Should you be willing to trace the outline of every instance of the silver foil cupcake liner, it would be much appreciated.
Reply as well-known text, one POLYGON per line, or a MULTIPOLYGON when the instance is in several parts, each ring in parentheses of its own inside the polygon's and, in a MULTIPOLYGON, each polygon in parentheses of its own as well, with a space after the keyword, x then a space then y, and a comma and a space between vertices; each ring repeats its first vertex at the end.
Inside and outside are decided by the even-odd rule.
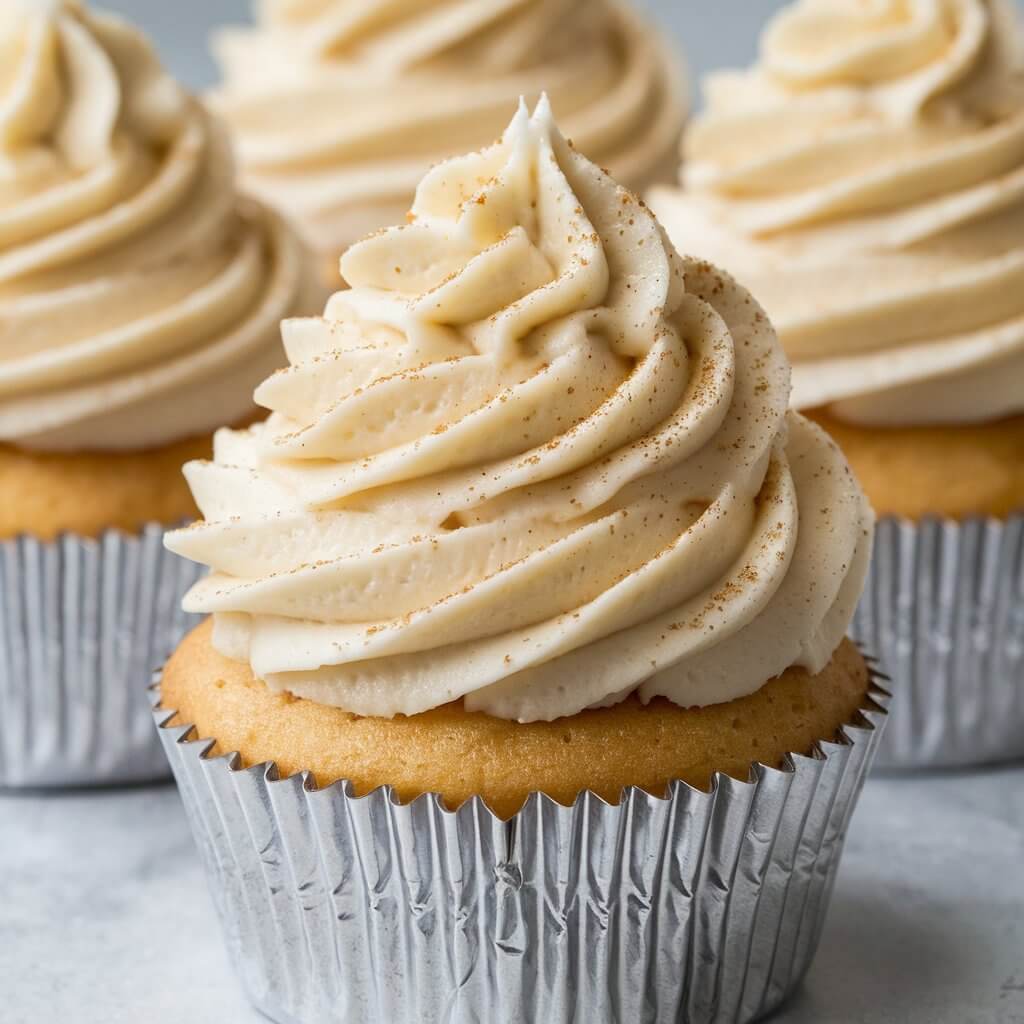
POLYGON ((961 522, 939 519, 912 522, 888 517, 878 523, 873 557, 867 585, 850 631, 855 640, 878 655, 879 662, 892 679, 893 719, 878 753, 878 767, 890 769, 965 766, 1024 757, 1024 514, 1003 521, 977 519, 961 522))
POLYGON ((168 776, 168 767, 158 739, 153 735, 151 698, 147 689, 154 671, 198 618, 180 610, 182 595, 204 570, 163 549, 163 527, 153 523, 134 536, 110 530, 96 540, 67 534, 47 543, 26 535, 0 543, 0 787, 60 787, 142 782, 168 776))
POLYGON ((280 779, 274 764, 241 769, 238 755, 208 756, 213 742, 192 740, 192 727, 170 724, 175 712, 157 708, 156 719, 199 848, 232 961, 253 1004, 271 1019, 289 1024, 473 1024, 480 1022, 670 1022, 718 1024, 754 1021, 780 1004, 800 981, 816 950, 848 822, 884 723, 886 694, 873 686, 867 708, 831 742, 820 742, 810 756, 791 755, 782 768, 755 766, 746 782, 718 774, 709 793, 675 782, 663 798, 630 787, 615 807, 587 791, 569 808, 535 793, 512 819, 500 820, 477 797, 451 812, 432 794, 402 805, 388 787, 357 798, 348 782, 318 790, 310 775, 280 779))

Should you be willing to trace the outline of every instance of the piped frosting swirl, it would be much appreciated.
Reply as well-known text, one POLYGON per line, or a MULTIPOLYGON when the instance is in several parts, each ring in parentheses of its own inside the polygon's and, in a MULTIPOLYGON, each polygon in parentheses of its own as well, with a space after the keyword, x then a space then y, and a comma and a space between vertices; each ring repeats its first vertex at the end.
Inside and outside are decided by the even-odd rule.
POLYGON ((749 71, 712 76, 707 87, 708 108, 687 136, 683 193, 658 189, 650 201, 678 246, 720 262, 741 278, 765 305, 794 364, 794 401, 797 407, 830 406, 833 415, 857 423, 884 425, 979 422, 1024 412, 1024 95, 1019 25, 1005 0, 802 0, 781 12, 764 33, 760 63, 749 71))
POLYGON ((206 521, 168 536, 169 548, 214 569, 186 598, 187 609, 215 615, 215 644, 226 655, 246 661, 270 686, 365 715, 411 714, 463 698, 468 708, 522 721, 556 718, 639 691, 687 705, 719 702, 750 693, 794 663, 819 671, 841 641, 859 593, 870 548, 870 511, 844 460, 823 432, 787 410, 789 370, 768 320, 744 289, 709 265, 677 257, 649 210, 561 138, 543 101, 531 118, 522 107, 499 144, 434 167, 419 187, 409 223, 357 243, 341 261, 350 289, 333 296, 322 319, 291 320, 283 328, 290 366, 261 385, 256 398, 273 412, 259 428, 217 434, 214 462, 190 464, 185 471, 206 521))
POLYGON ((142 449, 199 433, 252 414, 252 387, 283 361, 277 326, 280 318, 309 310, 311 297, 304 297, 301 246, 278 218, 236 194, 232 161, 223 129, 165 73, 146 39, 119 19, 90 11, 70 0, 5 4, 0 12, 0 440, 41 449, 142 449))
POLYGON ((653 29, 620 0, 361 0, 262 0, 257 27, 227 31, 217 40, 225 81, 213 100, 234 131, 248 187, 292 214, 316 247, 334 258, 365 233, 402 220, 422 174, 441 159, 491 143, 499 134, 517 97, 547 91, 568 135, 582 151, 636 190, 673 177, 677 142, 685 113, 684 84, 680 69, 653 29))

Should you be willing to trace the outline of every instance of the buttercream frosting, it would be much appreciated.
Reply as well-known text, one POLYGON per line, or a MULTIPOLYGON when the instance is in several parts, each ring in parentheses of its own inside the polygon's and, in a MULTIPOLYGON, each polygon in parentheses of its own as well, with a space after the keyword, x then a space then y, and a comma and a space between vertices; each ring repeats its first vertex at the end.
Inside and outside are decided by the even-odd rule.
POLYGON ((636 190, 674 175, 676 147, 685 112, 685 85, 678 63, 652 27, 619 0, 364 0, 265 0, 258 7, 258 27, 227 30, 216 39, 225 81, 212 100, 234 131, 247 186, 292 214, 316 248, 334 258, 366 233, 401 220, 426 169, 446 157, 491 143, 500 134, 518 97, 548 91, 565 130, 581 150, 636 190))
POLYGON ((649 199, 678 247, 723 263, 754 291, 772 318, 794 367, 793 402, 800 408, 827 406, 837 418, 868 425, 981 422, 1024 411, 1024 90, 1018 26, 1011 6, 1001 0, 802 0, 783 11, 764 32, 759 63, 750 70, 713 75, 707 84, 707 112, 694 123, 686 141, 682 192, 658 188, 649 199))
POLYGON ((283 330, 290 365, 261 384, 256 398, 273 412, 263 425, 217 434, 214 461, 191 463, 185 471, 205 520, 168 536, 168 547, 213 569, 186 597, 186 609, 215 615, 215 645, 275 688, 364 715, 411 714, 463 698, 466 708, 520 721, 553 719, 639 692, 688 705, 714 704, 749 694, 794 663, 819 672, 842 639, 860 592, 871 544, 871 512, 841 453, 819 428, 787 410, 790 372, 771 325, 747 291, 706 263, 679 258, 647 208, 563 140, 544 101, 531 118, 523 106, 497 145, 438 165, 422 180, 408 224, 373 235, 348 251, 341 264, 350 288, 332 297, 322 318, 290 320, 283 330))
POLYGON ((0 7, 0 439, 26 448, 103 450, 154 446, 210 430, 253 414, 252 388, 283 361, 277 325, 282 317, 312 309, 300 244, 278 217, 236 194, 232 161, 224 130, 165 73, 145 37, 122 21, 67 0, 20 2, 0 7))

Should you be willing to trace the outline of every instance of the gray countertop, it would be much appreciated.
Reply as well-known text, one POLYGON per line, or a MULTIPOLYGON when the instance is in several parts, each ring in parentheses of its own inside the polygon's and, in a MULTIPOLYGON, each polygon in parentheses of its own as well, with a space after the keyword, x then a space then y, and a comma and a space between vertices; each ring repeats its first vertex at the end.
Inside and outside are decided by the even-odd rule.
MULTIPOLYGON (((153 788, 46 796, 0 795, 0 992, 4 996, 0 1018, 6 1024, 66 1021, 70 1024, 254 1024, 264 1018, 248 1009, 229 969, 177 794, 172 785, 153 788)), ((855 816, 821 949, 801 994, 773 1021, 783 1024, 1024 1024, 1024 766, 971 773, 870 780, 855 816)))

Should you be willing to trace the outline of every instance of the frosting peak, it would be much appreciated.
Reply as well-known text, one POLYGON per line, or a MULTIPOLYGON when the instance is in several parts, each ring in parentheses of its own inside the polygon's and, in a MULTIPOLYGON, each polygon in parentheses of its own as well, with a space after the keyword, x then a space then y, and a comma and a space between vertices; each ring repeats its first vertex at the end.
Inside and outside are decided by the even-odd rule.
POLYGON ((9 151, 21 147, 48 147, 52 156, 77 171, 89 171, 111 156, 121 132, 144 144, 167 144, 183 129, 188 115, 188 96, 162 69, 149 43, 126 25, 112 18, 88 19, 78 2, 55 0, 37 4, 21 0, 0 22, 4 29, 3 47, 10 60, 0 90, 0 137, 9 151))
POLYGON ((918 86, 919 101, 931 96, 969 71, 985 42, 986 21, 978 3, 936 3, 925 0, 880 0, 876 2, 802 0, 778 14, 765 32, 762 51, 766 72, 794 87, 815 88, 823 86, 878 87, 899 80, 904 92, 911 83, 918 86))
POLYGON ((408 224, 373 235, 347 252, 341 267, 352 288, 333 296, 322 319, 289 320, 283 332, 290 365, 261 385, 256 396, 273 414, 257 429, 218 433, 213 463, 192 463, 185 471, 206 521, 168 536, 169 547, 214 569, 187 597, 188 609, 215 614, 215 644, 275 687, 366 715, 413 713, 463 698, 467 707, 518 720, 555 718, 641 690, 686 704, 716 702, 747 694, 794 663, 822 668, 843 635, 860 588, 870 543, 870 512, 840 455, 815 427, 787 414, 788 368, 765 316, 742 288, 707 265, 679 258, 647 208, 563 140, 543 100, 531 118, 522 106, 500 142, 480 153, 447 161, 423 178, 408 224))
POLYGON ((713 76, 707 85, 708 107, 686 139, 683 195, 658 190, 651 201, 679 246, 699 251, 735 271, 764 303, 794 364, 794 402, 800 407, 830 405, 836 417, 872 424, 914 424, 987 420, 1024 411, 1024 248, 1020 243, 1024 206, 1024 69, 1014 9, 1002 0, 800 0, 776 17, 764 34, 760 63, 750 70, 713 76))
POLYGON ((368 231, 399 221, 422 174, 433 164, 467 148, 486 145, 498 135, 516 98, 546 89, 568 132, 581 150, 636 188, 670 177, 685 108, 682 75, 652 29, 620 0, 495 0, 485 3, 456 0, 363 0, 267 0, 261 5, 258 27, 224 32, 217 45, 226 81, 214 101, 234 129, 248 184, 293 212, 315 245, 333 257, 368 231))
POLYGON ((296 240, 275 217, 236 195, 232 160, 222 129, 166 74, 147 40, 124 22, 68 1, 6 5, 0 19, 0 440, 38 448, 143 448, 199 433, 251 413, 251 387, 281 361, 275 323, 300 307, 301 255, 296 240))
POLYGON ((623 219, 621 206, 635 207, 633 198, 589 170, 571 182, 563 167, 575 169, 568 143, 553 131, 550 108, 544 97, 532 119, 523 103, 500 145, 480 155, 448 161, 428 173, 418 189, 410 226, 389 228, 350 248, 341 261, 343 275, 359 296, 369 298, 359 306, 362 313, 416 337, 430 331, 431 325, 457 325, 477 352, 492 352, 505 360, 540 327, 576 313, 607 340, 611 351, 619 356, 642 356, 649 350, 666 307, 678 303, 680 272, 677 258, 652 217, 641 211, 623 219))

